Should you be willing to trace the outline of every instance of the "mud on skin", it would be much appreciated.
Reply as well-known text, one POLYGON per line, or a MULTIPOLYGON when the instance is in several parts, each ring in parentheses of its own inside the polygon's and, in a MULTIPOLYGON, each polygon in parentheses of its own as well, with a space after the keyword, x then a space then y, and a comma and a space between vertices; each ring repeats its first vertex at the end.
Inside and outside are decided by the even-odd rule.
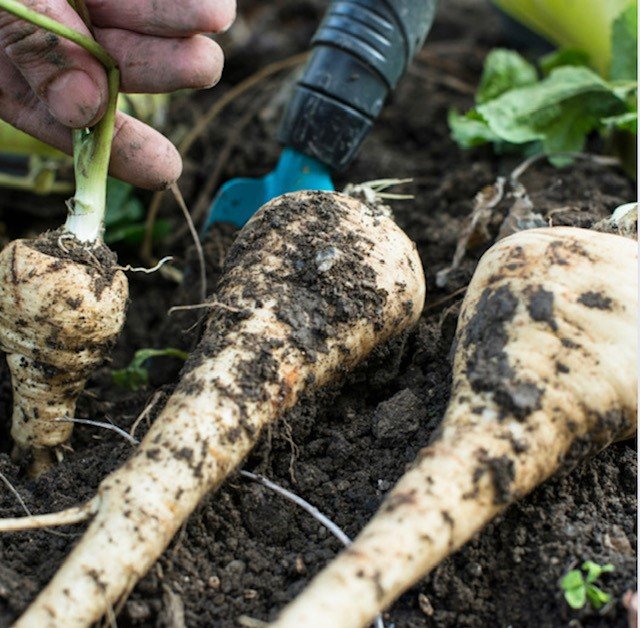
MULTIPOLYGON (((185 364, 177 391, 186 395, 201 394, 203 383, 194 381, 188 374, 207 360, 212 359, 228 346, 230 336, 253 312, 272 301, 275 315, 288 329, 287 341, 243 333, 238 340, 251 357, 238 365, 238 391, 224 388, 240 409, 240 425, 248 437, 253 438, 257 428, 253 424, 250 410, 253 403, 266 401, 268 397, 265 385, 277 385, 282 406, 288 405, 291 385, 282 379, 273 352, 287 344, 297 349, 306 363, 312 364, 328 352, 327 339, 335 337, 337 325, 358 320, 378 331, 384 327, 383 308, 387 301, 387 293, 376 286, 376 271, 363 261, 374 246, 372 241, 343 227, 349 213, 344 204, 323 193, 305 193, 302 198, 283 197, 265 208, 245 228, 228 252, 214 298, 216 302, 207 323, 202 342, 185 364), (277 268, 264 272, 266 255, 278 260, 277 268), (286 228, 295 223, 295 229, 286 228), (284 229, 287 238, 281 236, 284 229)), ((410 316, 413 306, 407 294, 406 316, 410 316)), ((231 443, 239 436, 236 428, 227 437, 231 443)), ((345 349, 345 369, 349 366, 349 351, 345 349)), ((379 210, 369 207, 367 211, 374 217, 379 210)), ((197 452, 192 464, 200 464, 197 452)))
POLYGON ((523 420, 534 411, 539 409, 543 391, 533 383, 519 379, 510 363, 504 348, 508 341, 508 326, 515 314, 519 301, 507 284, 496 289, 488 288, 484 290, 472 316, 468 322, 462 345, 467 349, 473 345, 473 349, 466 361, 466 376, 475 392, 492 392, 494 400, 502 410, 504 417, 513 415, 519 420, 523 420))

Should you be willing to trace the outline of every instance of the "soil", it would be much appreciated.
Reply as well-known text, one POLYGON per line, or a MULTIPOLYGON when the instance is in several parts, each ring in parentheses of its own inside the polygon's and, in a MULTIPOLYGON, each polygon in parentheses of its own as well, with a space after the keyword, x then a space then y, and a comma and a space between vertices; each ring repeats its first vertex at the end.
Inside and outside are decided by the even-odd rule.
MULTIPOLYGON (((307 499, 354 537, 441 421, 449 395, 451 347, 460 303, 479 256, 491 244, 504 215, 496 215, 485 238, 477 239, 445 288, 436 288, 435 274, 449 265, 476 193, 518 165, 520 157, 495 157, 487 148, 463 153, 450 140, 446 119, 449 107, 469 108, 484 55, 493 46, 506 44, 499 16, 486 4, 468 0, 442 3, 429 41, 381 117, 354 164, 337 178, 337 185, 386 177, 413 178, 398 189, 416 198, 392 203, 397 221, 417 243, 430 289, 424 314, 414 334, 381 350, 336 388, 307 397, 274 428, 266 432, 244 465, 307 499)), ((550 480, 495 520, 478 536, 405 594, 384 614, 386 625, 399 628, 513 626, 626 626, 624 592, 636 589, 636 447, 630 441, 616 444, 567 475, 550 480), (613 597, 601 612, 570 610, 557 582, 570 569, 588 559, 616 566, 601 584, 613 597)), ((119 610, 118 626, 248 626, 271 619, 340 549, 340 544, 318 522, 282 498, 236 474, 200 505, 150 573, 143 578, 119 610)), ((109 370, 126 366, 138 348, 195 347, 202 310, 166 315, 172 305, 199 302, 197 260, 173 199, 166 194, 160 215, 173 222, 175 235, 155 246, 155 255, 173 254, 175 267, 183 272, 179 285, 168 274, 130 274, 131 301, 126 328, 108 364, 94 375, 79 402, 77 417, 113 421, 127 431, 150 401, 155 403, 135 435, 141 437, 176 384, 181 363, 164 357, 151 361, 149 387, 133 392, 115 386, 109 370)), ((292 74, 284 72, 263 82, 225 109, 189 153, 180 185, 189 206, 196 207, 200 191, 217 168, 220 180, 262 174, 274 165, 279 149, 273 137, 292 74)), ((240 3, 240 22, 223 38, 227 53, 225 76, 215 91, 175 97, 167 130, 177 141, 222 94, 265 64, 304 50, 326 4, 318 0, 288 0, 270 3, 247 0, 240 3)), ((32 512, 52 512, 88 499, 103 477, 131 455, 131 446, 112 432, 78 424, 63 463, 35 481, 10 459, 11 388, 5 364, 0 370, 0 470, 32 512)), ((633 184, 621 171, 582 159, 560 170, 539 161, 521 177, 537 213, 554 223, 590 227, 635 195, 633 184)), ((51 577, 82 531, 80 527, 0 535, 0 626, 9 626, 51 577)), ((54 201, 34 197, 20 203, 31 214, 18 214, 2 202, 3 234, 12 239, 55 224, 41 208, 54 201)), ((225 225, 212 230, 204 242, 209 293, 213 288, 235 230, 225 225)), ((24 514, 13 492, 0 489, 0 517, 24 514)), ((136 248, 117 249, 121 264, 141 265, 136 248)), ((594 140, 588 149, 596 153, 602 147, 594 140)))

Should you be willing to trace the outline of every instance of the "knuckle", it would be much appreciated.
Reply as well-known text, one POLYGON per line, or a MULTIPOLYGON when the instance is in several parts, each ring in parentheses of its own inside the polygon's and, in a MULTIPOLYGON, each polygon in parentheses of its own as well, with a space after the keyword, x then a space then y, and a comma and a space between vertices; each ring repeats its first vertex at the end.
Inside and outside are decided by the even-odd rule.
POLYGON ((0 24, 0 45, 9 59, 17 65, 23 68, 39 67, 46 64, 52 65, 56 68, 63 68, 66 64, 65 57, 62 52, 60 39, 57 35, 47 32, 20 20, 11 20, 1 19, 0 24))

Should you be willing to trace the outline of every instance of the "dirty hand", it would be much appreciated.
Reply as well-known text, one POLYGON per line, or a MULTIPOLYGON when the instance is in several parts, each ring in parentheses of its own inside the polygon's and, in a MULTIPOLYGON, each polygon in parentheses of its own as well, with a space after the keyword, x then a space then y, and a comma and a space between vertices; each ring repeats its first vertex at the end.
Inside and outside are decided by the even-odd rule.
MULTIPOLYGON (((216 43, 201 33, 224 31, 232 22, 235 15, 235 0, 85 0, 96 39, 118 62, 121 73, 121 90, 129 92, 159 93, 185 88, 208 88, 218 81, 223 65, 222 51, 216 43)), ((72 149, 70 127, 78 128, 95 124, 104 113, 107 102, 107 85, 106 74, 100 63, 79 46, 39 29, 0 9, 0 118, 36 137, 69 153, 72 149)), ((120 112, 116 120, 111 169, 113 175, 145 188, 163 188, 177 179, 181 171, 181 159, 173 145, 155 130, 120 112)), ((30 0, 29 7, 88 35, 88 28, 66 0, 30 0)))

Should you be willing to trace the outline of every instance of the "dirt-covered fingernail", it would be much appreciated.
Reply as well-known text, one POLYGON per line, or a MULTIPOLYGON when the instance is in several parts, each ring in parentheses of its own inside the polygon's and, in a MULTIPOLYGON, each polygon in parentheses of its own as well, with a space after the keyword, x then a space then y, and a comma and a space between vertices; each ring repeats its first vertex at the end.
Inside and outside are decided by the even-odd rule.
POLYGON ((52 114, 62 123, 68 126, 76 128, 86 126, 94 122, 101 106, 101 93, 99 87, 88 74, 80 70, 69 70, 56 77, 49 85, 45 94, 45 99, 52 114))

